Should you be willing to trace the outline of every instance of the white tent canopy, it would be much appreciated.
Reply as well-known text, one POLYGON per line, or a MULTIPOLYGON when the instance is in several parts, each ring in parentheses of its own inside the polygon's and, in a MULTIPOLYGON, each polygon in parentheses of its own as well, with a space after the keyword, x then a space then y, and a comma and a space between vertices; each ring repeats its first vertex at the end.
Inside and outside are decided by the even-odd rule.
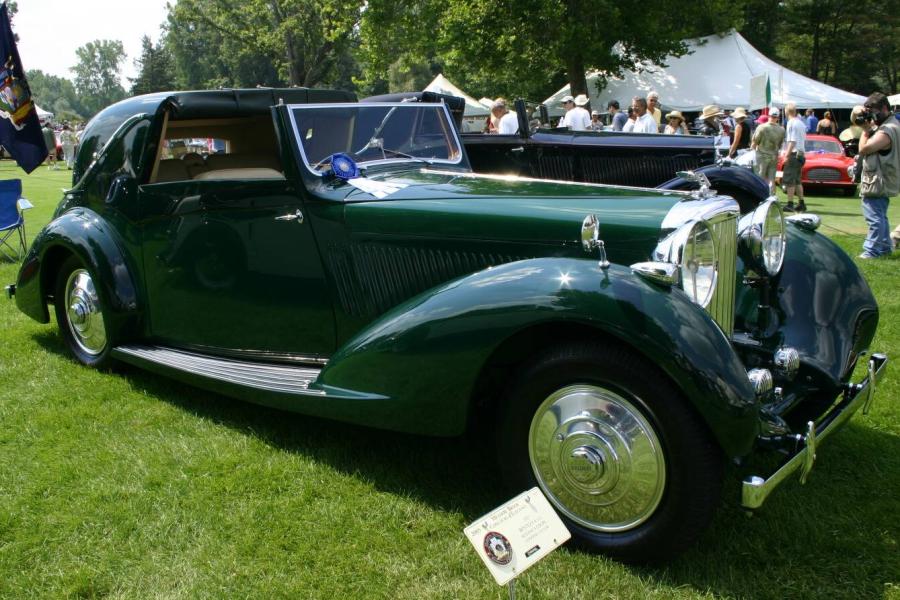
POLYGON ((54 115, 54 113, 45 110, 39 107, 36 103, 34 106, 39 120, 43 120, 47 118, 52 118, 54 115))
POLYGON ((896 106, 900 105, 900 94, 896 94, 891 96, 890 97, 889 95, 888 100, 891 105, 892 106, 896 106))
MULTIPOLYGON (((752 77, 768 74, 771 88, 771 98, 774 105, 782 106, 788 102, 794 102, 801 108, 850 108, 863 102, 865 98, 819 82, 782 67, 759 52, 738 33, 733 30, 723 36, 715 35, 687 41, 692 53, 679 57, 669 57, 666 61, 668 68, 644 63, 642 72, 626 72, 623 78, 609 78, 605 89, 598 93, 596 87, 597 73, 587 74, 590 97, 594 109, 604 110, 610 100, 616 99, 624 109, 634 96, 646 96, 652 89, 660 93, 660 102, 666 110, 701 111, 704 105, 713 104, 732 109, 737 107, 760 108, 751 105, 750 82, 752 77)), ((560 99, 570 93, 568 84, 545 101, 552 114, 562 112, 560 99)))
POLYGON ((483 117, 490 114, 490 109, 481 104, 481 103, 461 90, 453 84, 440 73, 435 78, 423 91, 427 91, 461 97, 465 100, 464 116, 469 117, 479 116, 483 117))

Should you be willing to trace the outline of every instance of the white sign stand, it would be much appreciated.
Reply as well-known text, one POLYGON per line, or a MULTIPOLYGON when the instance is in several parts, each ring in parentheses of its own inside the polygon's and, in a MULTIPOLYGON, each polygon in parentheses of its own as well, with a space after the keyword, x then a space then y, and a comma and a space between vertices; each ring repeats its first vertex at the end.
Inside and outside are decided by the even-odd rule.
POLYGON ((488 569, 499 585, 508 585, 511 600, 515 599, 515 578, 527 569, 549 554, 572 536, 539 488, 535 487, 523 493, 475 521, 463 531, 488 569))

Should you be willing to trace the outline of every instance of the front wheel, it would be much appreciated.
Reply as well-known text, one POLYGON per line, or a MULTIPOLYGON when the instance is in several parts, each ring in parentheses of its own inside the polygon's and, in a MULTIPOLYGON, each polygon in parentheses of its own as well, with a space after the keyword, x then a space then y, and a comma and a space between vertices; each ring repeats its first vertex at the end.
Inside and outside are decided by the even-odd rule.
POLYGON ((646 562, 668 558, 690 545, 708 525, 720 500, 723 464, 721 453, 704 425, 662 372, 634 352, 616 347, 588 343, 563 346, 545 354, 526 367, 503 403, 499 455, 501 466, 515 492, 538 485, 579 542, 588 547, 627 561, 646 562))
POLYGON ((54 300, 56 318, 62 336, 73 355, 83 364, 96 367, 108 366, 110 359, 110 347, 107 323, 100 297, 96 288, 93 275, 81 262, 77 257, 72 256, 65 261, 59 271, 56 284, 54 300))

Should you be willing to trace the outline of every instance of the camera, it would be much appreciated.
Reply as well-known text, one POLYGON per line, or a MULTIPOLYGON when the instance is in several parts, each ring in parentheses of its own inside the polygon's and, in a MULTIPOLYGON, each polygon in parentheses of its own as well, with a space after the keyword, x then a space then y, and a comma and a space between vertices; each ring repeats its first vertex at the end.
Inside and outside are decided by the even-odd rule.
POLYGON ((860 126, 867 122, 873 120, 873 115, 868 111, 864 111, 860 113, 854 113, 852 116, 852 123, 855 125, 860 126))

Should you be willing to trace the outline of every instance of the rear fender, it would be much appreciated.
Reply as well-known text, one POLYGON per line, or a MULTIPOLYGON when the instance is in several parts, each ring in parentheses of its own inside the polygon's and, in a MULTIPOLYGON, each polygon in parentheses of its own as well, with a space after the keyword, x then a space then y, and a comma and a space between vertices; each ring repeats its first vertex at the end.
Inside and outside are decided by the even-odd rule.
POLYGON ((86 208, 75 208, 53 220, 38 234, 25 259, 18 275, 15 298, 18 308, 27 315, 42 323, 50 321, 46 302, 53 294, 59 268, 69 255, 75 255, 92 271, 109 323, 116 335, 137 330, 139 305, 136 286, 121 244, 116 238, 113 228, 98 214, 86 208))
POLYGON ((602 271, 593 259, 542 258, 515 262, 492 268, 446 283, 399 305, 346 343, 332 358, 317 380, 322 386, 364 391, 392 398, 395 411, 379 426, 434 435, 457 435, 465 429, 476 381, 493 353, 505 340, 531 327, 545 327, 554 323, 574 324, 600 336, 621 340, 664 370, 703 417, 728 454, 736 457, 749 451, 757 432, 756 402, 745 370, 730 344, 713 320, 679 290, 665 290, 643 281, 626 268, 614 266, 602 271))

